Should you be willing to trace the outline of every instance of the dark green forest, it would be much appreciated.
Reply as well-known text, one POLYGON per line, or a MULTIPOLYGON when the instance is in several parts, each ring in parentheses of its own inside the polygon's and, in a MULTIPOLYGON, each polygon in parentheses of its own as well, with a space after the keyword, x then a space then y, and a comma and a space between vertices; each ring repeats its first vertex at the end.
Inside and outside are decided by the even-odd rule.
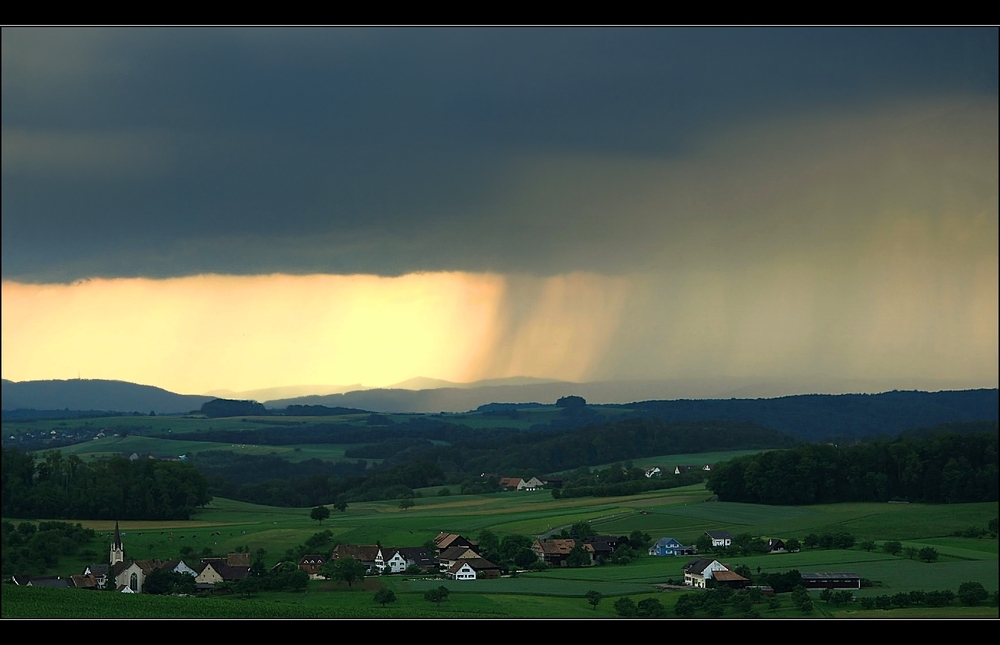
POLYGON ((949 503, 998 501, 998 439, 995 429, 992 433, 948 434, 912 439, 905 438, 846 446, 812 445, 742 457, 718 465, 708 478, 708 487, 724 501, 788 505, 843 502, 900 501, 949 503))
POLYGON ((59 451, 48 452, 37 462, 32 454, 5 448, 2 452, 2 513, 4 517, 43 519, 189 519, 195 509, 211 501, 206 478, 195 467, 183 463, 154 460, 131 461, 121 456, 85 462, 74 455, 64 458, 59 451))

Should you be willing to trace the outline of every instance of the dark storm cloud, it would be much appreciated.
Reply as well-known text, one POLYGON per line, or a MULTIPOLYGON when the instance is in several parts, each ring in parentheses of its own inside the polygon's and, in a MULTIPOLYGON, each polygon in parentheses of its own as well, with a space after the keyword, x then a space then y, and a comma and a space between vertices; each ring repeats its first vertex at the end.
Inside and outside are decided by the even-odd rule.
POLYGON ((329 272, 395 274, 418 270, 484 270, 553 273, 574 270, 630 270, 656 256, 667 236, 711 237, 712 227, 692 229, 691 217, 721 218, 727 191, 742 194, 738 179, 711 184, 711 176, 736 176, 726 158, 794 166, 797 139, 832 150, 838 142, 774 125, 816 112, 827 119, 879 111, 882 105, 990 98, 997 97, 997 32, 993 29, 803 30, 701 29, 69 30, 3 30, 2 111, 3 140, 2 273, 7 280, 70 280, 90 276, 167 276, 197 273, 329 272), (785 139, 768 142, 776 161, 751 140, 730 156, 718 137, 762 124, 785 139), (695 186, 710 193, 700 211, 695 186))

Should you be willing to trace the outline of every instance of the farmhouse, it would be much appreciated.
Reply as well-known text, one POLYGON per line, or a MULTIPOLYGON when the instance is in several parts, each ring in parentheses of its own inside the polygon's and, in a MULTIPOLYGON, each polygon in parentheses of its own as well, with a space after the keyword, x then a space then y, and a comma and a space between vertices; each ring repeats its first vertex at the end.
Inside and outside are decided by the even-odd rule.
MULTIPOLYGON (((540 560, 551 566, 567 566, 566 561, 573 549, 577 544, 575 540, 571 539, 561 539, 545 540, 537 539, 533 545, 532 550, 540 560)), ((588 564, 593 564, 594 550, 592 545, 586 544, 582 544, 583 548, 590 558, 588 564)))
POLYGON ((442 552, 438 557, 438 562, 442 571, 446 571, 454 564, 458 561, 472 559, 480 557, 479 553, 469 547, 452 547, 442 552))
POLYGON ((498 578, 500 574, 500 570, 498 566, 487 560, 482 558, 470 558, 460 560, 456 562, 445 571, 445 575, 450 578, 457 580, 468 580, 498 578))
POLYGON ((319 576, 319 569, 326 560, 324 556, 316 554, 302 556, 296 568, 303 570, 312 577, 319 576))
POLYGON ((521 480, 517 486, 517 490, 521 491, 522 490, 532 491, 544 488, 544 485, 542 481, 535 477, 533 477, 528 480, 521 480))
POLYGON ((732 571, 726 570, 714 571, 712 577, 719 585, 737 589, 748 587, 750 583, 748 579, 732 571))
POLYGON ((476 542, 470 540, 458 534, 454 534, 441 532, 433 540, 437 548, 438 554, 451 547, 461 546, 464 547, 474 547, 478 546, 476 542))
POLYGON ((685 579, 685 584, 691 586, 698 588, 706 588, 708 580, 712 579, 715 572, 724 571, 728 571, 727 567, 715 560, 703 558, 691 559, 684 567, 685 579))
POLYGON ((350 557, 359 561, 366 566, 366 573, 372 573, 376 568, 376 561, 379 557, 380 549, 377 545, 347 545, 344 544, 336 546, 330 559, 335 560, 346 557, 350 557))

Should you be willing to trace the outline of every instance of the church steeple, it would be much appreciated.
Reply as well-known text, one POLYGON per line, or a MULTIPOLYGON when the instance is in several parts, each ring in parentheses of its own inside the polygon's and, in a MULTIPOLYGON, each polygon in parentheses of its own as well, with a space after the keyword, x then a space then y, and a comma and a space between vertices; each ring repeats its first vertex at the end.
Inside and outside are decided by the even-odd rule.
POLYGON ((110 562, 111 566, 115 565, 116 563, 124 561, 124 551, 120 534, 118 521, 116 521, 113 540, 110 550, 110 562))

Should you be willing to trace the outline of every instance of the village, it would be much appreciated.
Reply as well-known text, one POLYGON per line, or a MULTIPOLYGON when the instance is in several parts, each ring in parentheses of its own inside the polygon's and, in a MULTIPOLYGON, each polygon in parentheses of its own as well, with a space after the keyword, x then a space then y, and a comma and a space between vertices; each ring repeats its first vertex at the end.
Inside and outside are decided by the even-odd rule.
MULTIPOLYGON (((582 538, 562 537, 547 539, 537 538, 531 543, 529 561, 518 557, 518 569, 509 571, 485 558, 478 542, 456 533, 440 532, 428 546, 388 547, 377 545, 337 544, 330 553, 305 554, 294 565, 294 569, 308 574, 309 579, 319 580, 335 576, 336 562, 356 562, 357 577, 401 574, 461 581, 491 579, 527 571, 561 567, 588 567, 611 560, 620 548, 628 548, 630 538, 626 536, 590 535, 582 538)), ((182 559, 126 559, 122 533, 116 521, 107 564, 97 563, 87 566, 82 573, 70 576, 14 577, 12 583, 23 586, 109 590, 130 594, 143 594, 147 578, 156 571, 190 576, 192 593, 230 593, 232 585, 252 576, 251 554, 247 551, 229 553, 224 557, 203 557, 194 568, 182 559)), ((658 586, 662 589, 728 587, 732 589, 757 588, 765 595, 775 593, 768 585, 755 585, 729 565, 710 557, 693 557, 684 566, 683 584, 673 580, 658 586)), ((861 589, 862 577, 855 573, 820 573, 801 573, 802 585, 807 589, 861 589)), ((667 557, 698 556, 699 546, 685 545, 670 537, 662 537, 648 548, 648 556, 667 557)), ((706 531, 698 542, 703 549, 724 550, 732 546, 733 537, 727 531, 706 531)), ((773 538, 766 541, 766 553, 775 554, 790 552, 783 540, 773 538)), ((292 562, 278 562, 271 570, 291 569, 292 562)))

